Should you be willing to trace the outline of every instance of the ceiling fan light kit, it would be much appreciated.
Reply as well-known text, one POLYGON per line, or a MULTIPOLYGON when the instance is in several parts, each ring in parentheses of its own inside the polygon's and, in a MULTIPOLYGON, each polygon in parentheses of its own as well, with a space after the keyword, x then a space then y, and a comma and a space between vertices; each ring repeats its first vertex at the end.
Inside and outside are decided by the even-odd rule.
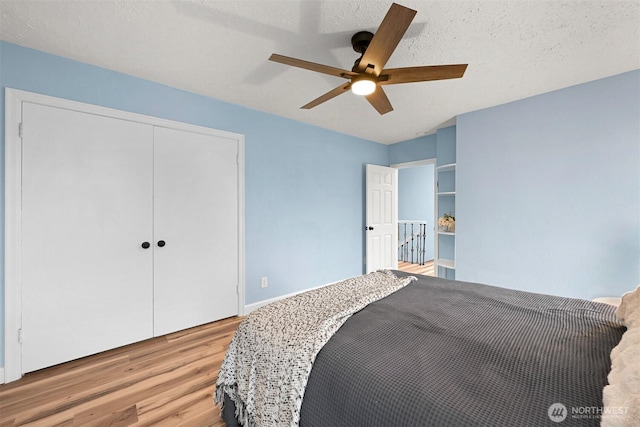
POLYGON ((423 66, 389 69, 383 69, 386 63, 409 27, 417 12, 406 7, 393 3, 375 34, 365 31, 356 32, 351 40, 353 50, 362 55, 355 62, 351 71, 299 59, 276 54, 272 54, 269 60, 276 62, 342 78, 350 80, 301 107, 305 109, 310 109, 335 97, 349 90, 358 95, 364 95, 368 102, 382 115, 394 110, 384 91, 382 85, 460 78, 464 75, 467 64, 431 66, 423 66))
POLYGON ((359 95, 368 95, 374 92, 376 88, 376 82, 370 78, 364 77, 357 77, 352 80, 351 86, 351 90, 354 94, 359 95))

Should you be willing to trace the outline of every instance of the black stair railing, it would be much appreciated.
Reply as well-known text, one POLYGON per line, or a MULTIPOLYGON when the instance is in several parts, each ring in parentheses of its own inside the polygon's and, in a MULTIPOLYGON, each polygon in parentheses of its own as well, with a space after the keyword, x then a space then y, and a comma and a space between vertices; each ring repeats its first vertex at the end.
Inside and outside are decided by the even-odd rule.
POLYGON ((415 264, 424 265, 425 261, 425 250, 427 223, 424 221, 398 220, 398 260, 415 264))

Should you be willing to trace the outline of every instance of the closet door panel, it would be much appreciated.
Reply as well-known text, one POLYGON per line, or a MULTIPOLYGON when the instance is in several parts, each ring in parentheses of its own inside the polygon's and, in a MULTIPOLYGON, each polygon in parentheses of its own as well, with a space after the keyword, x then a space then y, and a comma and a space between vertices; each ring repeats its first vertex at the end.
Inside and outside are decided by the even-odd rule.
POLYGON ((237 141, 209 135, 156 127, 154 131, 154 314, 154 332, 156 336, 231 316, 237 314, 238 300, 238 188, 237 141), (157 246, 160 240, 165 242, 164 247, 157 246))
POLYGON ((23 141, 22 258, 23 336, 22 353, 23 373, 152 337, 153 332, 152 317, 152 295, 153 249, 142 249, 141 243, 152 239, 153 126, 46 106, 23 103, 24 136, 23 141))

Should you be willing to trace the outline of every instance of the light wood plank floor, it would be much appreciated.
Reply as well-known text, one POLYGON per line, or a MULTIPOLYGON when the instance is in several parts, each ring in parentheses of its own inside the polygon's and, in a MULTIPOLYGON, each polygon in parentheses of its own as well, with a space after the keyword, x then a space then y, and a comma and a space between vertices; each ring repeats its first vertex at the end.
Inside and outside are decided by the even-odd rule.
POLYGON ((398 263, 398 270, 406 272, 413 274, 418 274, 430 276, 434 276, 434 262, 433 260, 427 261, 424 265, 414 264, 406 262, 400 261, 398 263))
POLYGON ((8 384, 0 385, 0 426, 57 426, 61 427, 80 426, 187 426, 202 427, 206 426, 225 427, 219 416, 219 408, 214 406, 212 397, 218 372, 225 353, 241 318, 235 317, 116 349, 28 374, 19 380, 8 384))

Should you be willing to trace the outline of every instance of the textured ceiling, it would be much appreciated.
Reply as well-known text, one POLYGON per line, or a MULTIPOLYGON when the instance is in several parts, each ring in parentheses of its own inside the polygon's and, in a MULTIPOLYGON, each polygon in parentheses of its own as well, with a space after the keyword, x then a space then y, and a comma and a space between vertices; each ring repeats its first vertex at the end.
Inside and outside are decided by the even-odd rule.
POLYGON ((344 82, 340 79, 267 61, 273 52, 350 70, 358 55, 351 49, 350 38, 358 30, 376 31, 392 1, 315 0, 261 1, 179 1, 89 0, 61 1, 0 0, 0 39, 229 102, 386 144, 411 139, 450 123, 457 115, 577 84, 640 68, 640 1, 538 1, 497 0, 445 1, 399 0, 401 4, 419 12, 387 64, 387 68, 427 65, 469 63, 466 73, 462 79, 384 86, 395 110, 381 117, 364 99, 348 92, 311 110, 299 110, 301 106, 344 82))

